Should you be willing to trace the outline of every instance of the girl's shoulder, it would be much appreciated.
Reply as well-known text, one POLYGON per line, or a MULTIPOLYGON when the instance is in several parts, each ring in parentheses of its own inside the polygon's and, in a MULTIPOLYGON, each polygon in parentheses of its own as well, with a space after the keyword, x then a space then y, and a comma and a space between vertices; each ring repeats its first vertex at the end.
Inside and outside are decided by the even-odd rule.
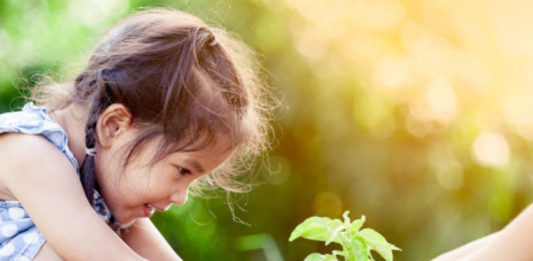
MULTIPOLYGON (((0 134, 11 133, 31 134, 44 137, 49 143, 53 144, 55 148, 59 149, 70 161, 73 166, 78 170, 78 165, 72 153, 68 147, 68 138, 66 133, 58 123, 50 118, 46 108, 37 106, 30 102, 28 103, 19 111, 4 113, 0 114, 0 134)), ((16 143, 28 150, 29 148, 23 145, 26 142, 33 140, 34 143, 36 139, 29 137, 13 137, 10 139, 18 139, 16 143)))
MULTIPOLYGON (((15 171, 18 167, 31 164, 58 152, 58 150, 68 155, 68 141, 66 133, 59 124, 50 118, 46 108, 37 106, 32 103, 27 103, 21 110, 10 112, 0 114, 0 157, 1 161, 9 166, 4 166, 2 172, 9 172, 9 169, 13 167, 10 171, 15 171)), ((70 161, 77 168, 77 163, 70 161)))
MULTIPOLYGON (((25 105, 20 111, 9 112, 0 114, 0 133, 13 132, 17 132, 29 134, 40 134, 52 132, 58 132, 53 135, 58 137, 63 136, 61 132, 62 130, 60 126, 48 116, 46 108, 37 106, 30 102, 25 105)), ((49 134, 44 136, 50 136, 49 134)))
MULTIPOLYGON (((44 137, 40 135, 29 135, 24 133, 12 132, 0 134, 0 163, 3 163, 0 172, 0 176, 2 172, 12 172, 17 170, 13 167, 23 167, 31 165, 37 165, 34 163, 45 162, 49 157, 59 153, 59 151, 44 137)), ((63 161, 69 165, 68 161, 63 161)))
POLYGON ((68 171, 74 174, 74 170, 71 163, 47 140, 42 135, 30 135, 21 133, 12 132, 0 134, 0 164, 2 167, 0 170, 0 200, 18 200, 16 196, 12 194, 12 187, 16 184, 22 185, 21 179, 27 179, 29 173, 37 175, 41 175, 50 176, 51 172, 46 170, 51 167, 56 170, 68 171))

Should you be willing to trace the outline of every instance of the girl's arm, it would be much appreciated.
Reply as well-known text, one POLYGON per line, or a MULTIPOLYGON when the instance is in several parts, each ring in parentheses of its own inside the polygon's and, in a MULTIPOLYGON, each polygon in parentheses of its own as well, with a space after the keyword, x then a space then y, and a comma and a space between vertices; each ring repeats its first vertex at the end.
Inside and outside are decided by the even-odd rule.
POLYGON ((479 249, 485 245, 496 237, 502 232, 497 232, 471 242, 453 250, 440 255, 431 261, 456 261, 467 256, 472 253, 479 249))
MULTIPOLYGON (((465 249, 459 248, 461 255, 456 258, 451 254, 450 259, 441 259, 445 260, 476 261, 495 260, 501 260, 524 261, 533 259, 533 248, 531 247, 533 240, 533 205, 531 205, 527 208, 503 229, 499 232, 482 239, 478 245, 474 240, 472 247, 465 246, 465 249)), ((441 261, 440 256, 436 260, 441 261)), ((447 255, 446 253, 443 257, 447 255)))
POLYGON ((182 259, 177 255, 150 220, 147 218, 141 218, 136 220, 134 224, 128 228, 126 232, 122 237, 125 242, 140 255, 150 260, 170 260, 181 261, 182 259))
POLYGON ((0 181, 7 189, 24 207, 51 247, 63 258, 67 260, 145 260, 128 247, 107 225, 96 213, 88 203, 74 168, 64 154, 42 136, 13 133, 0 135, 0 143, 2 147, 0 151, 0 181))
POLYGON ((533 250, 532 246, 533 238, 533 205, 530 205, 512 221, 496 236, 481 248, 461 260, 467 261, 480 260, 511 260, 515 261, 528 260, 533 260, 533 250))

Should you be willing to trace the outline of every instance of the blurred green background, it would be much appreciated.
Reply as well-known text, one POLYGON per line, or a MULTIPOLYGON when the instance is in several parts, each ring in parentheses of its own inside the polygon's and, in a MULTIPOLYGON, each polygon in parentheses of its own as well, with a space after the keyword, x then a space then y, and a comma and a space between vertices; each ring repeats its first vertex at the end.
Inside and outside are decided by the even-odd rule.
POLYGON ((274 122, 275 138, 269 160, 270 171, 264 166, 255 171, 262 185, 245 195, 233 195, 230 206, 224 192, 217 199, 193 198, 185 205, 155 216, 153 220, 184 260, 301 260, 311 251, 330 251, 319 243, 303 240, 288 243, 289 234, 296 225, 311 215, 339 217, 344 210, 350 210, 352 219, 366 214, 367 225, 382 233, 391 242, 404 250, 395 254, 397 260, 426 260, 466 242, 499 229, 533 200, 533 152, 531 142, 533 138, 533 26, 533 3, 525 0, 494 1, 422 0, 208 0, 180 1, 116 0, 101 1, 92 0, 0 0, 0 111, 14 110, 22 105, 21 93, 27 92, 22 87, 32 86, 41 74, 53 75, 57 81, 68 80, 82 65, 83 58, 102 31, 127 14, 144 7, 163 6, 184 10, 227 28, 256 50, 266 73, 264 78, 284 105, 278 109, 274 122))

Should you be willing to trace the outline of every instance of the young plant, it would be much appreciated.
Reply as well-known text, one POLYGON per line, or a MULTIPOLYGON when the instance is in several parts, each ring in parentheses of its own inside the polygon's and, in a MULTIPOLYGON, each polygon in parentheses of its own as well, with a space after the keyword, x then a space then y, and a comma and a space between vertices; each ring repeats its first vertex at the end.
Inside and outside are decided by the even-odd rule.
POLYGON ((347 261, 367 261, 374 260, 371 251, 376 251, 387 261, 393 261, 393 250, 400 250, 399 248, 387 242, 385 238, 375 230, 368 228, 360 230, 365 220, 365 216, 351 222, 348 216, 349 210, 343 213, 344 222, 338 219, 332 219, 324 217, 310 217, 297 226, 291 234, 289 240, 292 241, 300 237, 312 240, 324 241, 326 246, 332 242, 339 243, 342 247, 342 251, 337 250, 333 250, 331 254, 325 254, 313 253, 307 256, 303 261, 336 261, 340 255, 347 261))

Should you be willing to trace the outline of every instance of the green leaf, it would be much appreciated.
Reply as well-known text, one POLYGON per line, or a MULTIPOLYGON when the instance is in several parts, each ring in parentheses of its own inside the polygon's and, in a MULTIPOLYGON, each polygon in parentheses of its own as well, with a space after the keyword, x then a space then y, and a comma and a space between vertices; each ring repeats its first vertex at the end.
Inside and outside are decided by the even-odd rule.
POLYGON ((331 242, 335 242, 341 244, 342 244, 343 241, 341 232, 343 231, 345 227, 344 227, 342 222, 337 219, 333 219, 328 225, 329 236, 325 242, 325 245, 329 245, 331 242))
POLYGON ((327 255, 322 255, 318 253, 312 253, 305 258, 304 261, 338 261, 338 260, 335 255, 325 254, 327 255))
POLYGON ((365 242, 362 237, 356 237, 344 246, 346 248, 348 256, 347 257, 347 261, 368 261, 369 259, 369 250, 368 246, 365 242))
POLYGON ((391 244, 387 242, 385 238, 375 230, 369 228, 365 228, 357 234, 362 237, 367 243, 371 249, 375 250, 387 261, 392 261, 393 257, 392 250, 398 250, 400 249, 391 244))
POLYGON ((347 210, 347 211, 344 212, 342 216, 343 216, 344 220, 344 222, 347 226, 348 225, 350 224, 350 217, 349 219, 348 214, 351 212, 347 210))
POLYGON ((394 245, 389 243, 389 245, 390 245, 392 250, 397 251, 401 251, 401 249, 394 245))
POLYGON ((338 220, 332 220, 328 218, 322 217, 310 217, 297 226, 291 234, 289 240, 292 241, 300 237, 312 240, 323 241, 328 242, 335 242, 339 243, 340 237, 338 236, 340 231, 337 229, 343 224, 338 220))
POLYGON ((310 217, 298 225, 293 231, 290 236, 289 241, 292 241, 299 237, 309 238, 313 238, 316 240, 321 240, 322 237, 324 241, 326 240, 327 226, 322 218, 318 217, 310 217))
POLYGON ((363 214, 360 219, 354 220, 351 225, 352 226, 352 230, 355 231, 359 231, 361 227, 362 227, 366 220, 366 218, 363 214))
POLYGON ((333 250, 332 253, 333 255, 340 256, 345 256, 345 253, 342 251, 337 250, 333 250))

